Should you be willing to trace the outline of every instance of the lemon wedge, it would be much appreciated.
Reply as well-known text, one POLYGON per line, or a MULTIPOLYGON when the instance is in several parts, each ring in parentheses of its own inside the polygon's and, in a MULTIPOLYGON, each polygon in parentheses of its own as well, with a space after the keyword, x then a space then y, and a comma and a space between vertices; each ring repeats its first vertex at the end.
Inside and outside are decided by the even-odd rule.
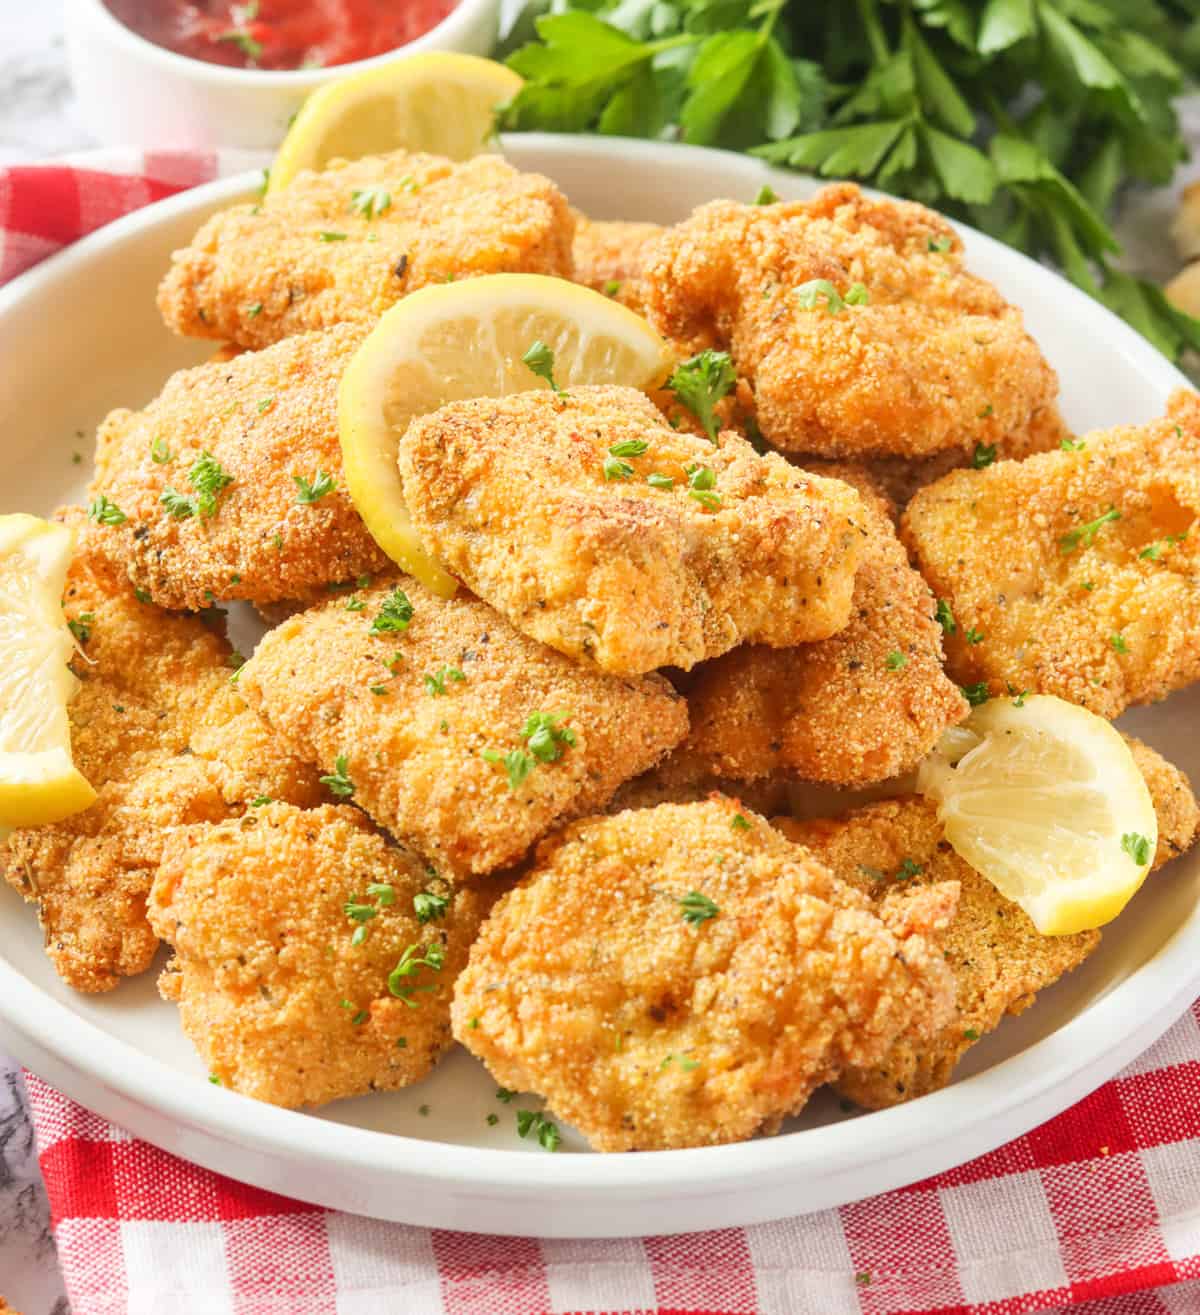
POLYGON ((0 827, 14 827, 47 824, 64 818, 89 806, 97 795, 72 762, 67 705, 79 686, 67 664, 75 647, 62 613, 61 598, 75 538, 70 528, 27 515, 0 515, 0 827))
POLYGON ((963 859, 1024 910, 1042 935, 1062 935, 1099 927, 1118 915, 1146 877, 1157 846, 1157 821, 1150 793, 1126 743, 1108 721, 1051 695, 993 699, 974 710, 965 724, 948 731, 918 774, 918 790, 937 801, 946 839, 963 859))
POLYGON ((494 109, 512 98, 524 83, 522 77, 495 61, 460 53, 434 52, 399 58, 325 85, 308 97, 293 121, 271 167, 267 188, 271 194, 285 187, 303 169, 319 170, 334 158, 354 159, 399 149, 437 154, 461 161, 482 151, 494 133, 494 109))
POLYGON ((496 274, 420 289, 388 310, 351 359, 340 386, 338 416, 347 490, 377 543, 395 562, 433 591, 449 597, 457 584, 422 546, 406 510, 397 463, 398 442, 412 417, 428 414, 453 401, 498 396, 551 386, 521 359, 539 341, 552 351, 554 382, 561 388, 589 384, 621 384, 644 389, 664 370, 666 344, 643 318, 599 292, 545 275, 496 274))

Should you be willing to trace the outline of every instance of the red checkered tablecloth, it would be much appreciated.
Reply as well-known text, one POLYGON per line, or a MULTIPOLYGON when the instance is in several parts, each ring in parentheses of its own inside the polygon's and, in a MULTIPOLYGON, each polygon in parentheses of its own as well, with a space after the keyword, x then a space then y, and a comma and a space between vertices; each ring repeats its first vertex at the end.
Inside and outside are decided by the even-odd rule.
MULTIPOLYGON (((576 1241, 490 1237, 395 1225, 328 1211, 247 1187, 169 1156, 87 1112, 30 1074, 27 1082, 65 1282, 75 1315, 1013 1315, 1070 1311, 1072 1315, 1200 1315, 1200 1004, 1135 1063, 1068 1112, 990 1154, 914 1186, 843 1207, 765 1225, 685 1236, 576 1241)), ((111 153, 82 163, 0 170, 0 283, 83 234, 141 205, 255 161, 246 157, 111 153)))

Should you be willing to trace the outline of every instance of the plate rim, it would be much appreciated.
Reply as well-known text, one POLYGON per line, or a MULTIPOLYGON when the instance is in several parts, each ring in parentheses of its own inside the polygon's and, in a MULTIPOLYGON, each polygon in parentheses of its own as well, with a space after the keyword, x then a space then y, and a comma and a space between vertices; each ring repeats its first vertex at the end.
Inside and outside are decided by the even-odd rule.
MULTIPOLYGON (((508 1202, 556 1191, 618 1196, 651 1187, 653 1196, 690 1196, 754 1183, 803 1182, 808 1175, 831 1175, 903 1160, 909 1168, 884 1175, 890 1188, 988 1152, 1070 1105, 1151 1044, 1200 993, 1200 956, 1189 953, 1191 941, 1200 944, 1200 901, 1147 961, 1064 1025, 1023 1051, 922 1099, 838 1123, 729 1145, 612 1156, 595 1154, 535 1155, 523 1150, 468 1146, 352 1126, 264 1104, 202 1082, 185 1079, 165 1062, 106 1032, 22 975, 0 950, 0 1020, 18 1058, 43 1051, 85 1079, 224 1143, 309 1162, 319 1168, 390 1174, 410 1182, 504 1193, 508 1202), (1055 1090, 1072 1092, 1058 1104, 1055 1090)), ((194 187, 124 216, 50 257, 0 289, 0 338, 12 310, 88 266, 97 257, 166 221, 231 200, 255 186, 254 171, 194 187)), ((733 182, 785 184, 792 192, 804 178, 732 152, 629 139, 522 133, 502 140, 507 156, 590 158, 597 165, 648 167, 687 160, 711 167, 716 195, 733 182)), ((1031 280, 1054 280, 1066 318, 1130 358, 1133 368, 1165 391, 1191 383, 1137 332, 1053 271, 965 225, 955 224, 972 248, 994 248, 1031 280)), ((836 180, 807 180, 814 187, 836 180)))

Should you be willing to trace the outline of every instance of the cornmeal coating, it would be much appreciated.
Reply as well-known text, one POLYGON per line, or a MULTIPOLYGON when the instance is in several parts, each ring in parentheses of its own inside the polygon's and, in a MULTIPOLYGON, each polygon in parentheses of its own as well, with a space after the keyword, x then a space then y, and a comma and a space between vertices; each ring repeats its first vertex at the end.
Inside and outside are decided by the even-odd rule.
POLYGON ((666 230, 660 225, 642 222, 592 220, 576 211, 573 247, 574 281, 610 296, 632 309, 641 312, 642 308, 638 289, 647 249, 666 230))
POLYGON ((705 799, 714 793, 729 797, 746 808, 767 816, 789 811, 791 788, 789 781, 783 778, 764 778, 751 782, 739 782, 706 774, 696 760, 685 752, 686 742, 648 772, 623 784, 610 801, 606 811, 615 814, 630 809, 651 808, 663 803, 690 803, 705 799))
POLYGON ((850 487, 799 471, 777 455, 760 456, 736 434, 721 433, 717 447, 701 436, 672 430, 645 396, 630 388, 576 387, 563 397, 546 390, 453 404, 411 423, 400 442, 399 464, 406 500, 422 539, 450 570, 524 632, 574 658, 590 660, 606 671, 636 675, 668 664, 685 668, 745 641, 784 645, 825 638, 846 624, 861 545, 866 536, 861 501, 850 487), (670 488, 651 485, 650 477, 672 481, 670 488))
POLYGON ((454 993, 453 1031, 504 1088, 535 1092, 601 1151, 662 1149, 737 1141, 777 1127, 847 1064, 875 1064, 899 1034, 923 1035, 945 1022, 952 1008, 953 982, 933 937, 954 911, 955 885, 922 891, 875 916, 867 900, 737 802, 715 796, 706 802, 658 807, 578 822, 541 844, 529 874, 499 902, 474 945, 454 993))
POLYGON ((823 456, 892 455, 915 457, 1006 442, 1055 405, 1057 378, 1024 328, 1021 314, 989 283, 965 271, 962 243, 946 219, 918 204, 865 196, 855 185, 826 186, 809 201, 754 206, 719 200, 703 206, 647 249, 640 292, 649 317, 667 338, 714 341, 730 351, 737 369, 752 387, 762 434, 779 447, 823 456), (820 279, 833 286, 840 299, 861 283, 867 300, 832 310, 823 295, 806 308, 798 290, 820 279))
POLYGON ((743 646, 699 668, 688 696, 692 730, 679 753, 712 775, 748 781, 785 775, 822 783, 859 786, 893 777, 910 769, 930 751, 945 728, 964 719, 970 708, 943 670, 942 628, 935 617, 935 601, 921 576, 912 569, 893 528, 888 501, 872 491, 871 477, 860 469, 840 467, 839 476, 856 482, 864 503, 869 533, 856 577, 850 623, 832 638, 788 649, 743 646))
POLYGON ((207 219, 188 246, 175 252, 158 292, 158 306, 168 326, 184 336, 220 339, 259 349, 289 336, 353 320, 373 321, 403 296, 423 286, 496 272, 528 272, 571 277, 574 220, 564 196, 545 176, 519 172, 498 156, 479 156, 459 164, 434 155, 397 151, 352 161, 336 160, 320 172, 303 171, 286 187, 255 202, 236 205, 207 219))
POLYGON ((621 680, 575 664, 515 631, 486 604, 462 594, 447 601, 403 577, 357 594, 365 609, 349 612, 341 598, 288 619, 264 637, 239 678, 239 688, 293 752, 334 775, 343 756, 353 800, 395 836, 453 873, 486 874, 521 857, 534 841, 569 818, 604 807, 621 782, 646 771, 687 733, 686 704, 660 675, 621 680), (397 610, 395 589, 412 615, 405 628, 372 635, 397 610))
POLYGON ((127 519, 104 528, 98 542, 139 588, 164 607, 201 610, 215 599, 244 599, 265 605, 385 567, 388 561, 369 533, 345 490, 337 423, 337 392, 342 372, 363 334, 359 327, 347 327, 293 338, 265 350, 179 372, 169 379, 161 394, 142 411, 114 410, 100 426, 91 496, 105 495, 127 519), (207 452, 231 481, 218 492, 210 515, 202 508, 171 508, 162 498, 194 497, 194 464, 207 452), (297 478, 308 482, 315 494, 331 479, 334 487, 307 503, 297 478))
POLYGON ((404 1087, 425 1076, 452 1042, 448 1017, 452 986, 478 928, 483 902, 475 892, 429 878, 421 858, 381 836, 357 808, 327 805, 309 811, 272 803, 221 825, 182 830, 169 843, 151 895, 149 915, 154 928, 176 951, 159 984, 163 997, 178 1002, 184 1030, 220 1084, 257 1099, 288 1107, 313 1106, 349 1096, 404 1087), (393 976, 406 954, 414 970, 393 976))
POLYGON ((950 674, 963 685, 985 684, 993 694, 1014 690, 1057 695, 1112 720, 1130 705, 1158 699, 1200 677, 1200 533, 1200 396, 1182 391, 1173 396, 1164 417, 1144 426, 1118 428, 1086 434, 1077 447, 950 475, 916 494, 905 515, 902 534, 923 576, 952 609, 957 628, 945 641, 950 674))
POLYGON ((171 615, 139 599, 95 546, 105 532, 73 508, 59 516, 78 531, 77 549, 68 574, 64 603, 65 616, 74 623, 81 650, 70 663, 82 686, 69 707, 74 762, 99 794, 91 807, 59 823, 13 831, 2 858, 6 880, 39 908, 47 952, 61 978, 80 991, 102 992, 148 967, 159 942, 146 920, 146 899, 168 837, 180 826, 225 820, 261 794, 308 805, 321 797, 316 773, 286 752, 229 681, 236 663, 230 645, 196 618, 171 615))
MULTIPOLYGON (((847 1068, 837 1082, 839 1092, 866 1108, 884 1108, 946 1086, 964 1052, 1009 1016, 1021 1013, 1032 1004, 1037 994, 1084 960, 1100 942, 1099 930, 1049 937, 1039 934, 1026 914, 954 853, 944 838, 934 802, 912 796, 868 805, 839 819, 801 822, 775 818, 775 825, 848 883, 881 902, 952 880, 960 886, 959 908, 939 940, 955 978, 958 1012, 931 1040, 898 1039, 881 1061, 847 1068), (910 877, 906 862, 920 866, 921 872, 910 877)), ((1186 777, 1147 746, 1128 739, 1154 800, 1160 831, 1155 868, 1188 848, 1195 838, 1199 810, 1186 777)))

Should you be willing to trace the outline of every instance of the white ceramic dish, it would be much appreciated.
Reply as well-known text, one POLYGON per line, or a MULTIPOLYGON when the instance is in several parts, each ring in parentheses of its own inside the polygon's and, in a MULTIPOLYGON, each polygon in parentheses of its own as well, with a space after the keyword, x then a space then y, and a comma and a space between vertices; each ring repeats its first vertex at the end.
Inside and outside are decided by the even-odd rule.
MULTIPOLYGON (((1140 1052, 1200 993, 1200 856, 1194 855, 1153 877, 1085 966, 972 1050, 955 1085, 919 1101, 880 1113, 848 1117, 824 1094, 783 1135, 735 1146, 609 1157, 583 1153, 575 1136, 553 1157, 516 1139, 512 1108, 495 1103, 493 1083, 463 1051, 452 1055, 427 1082, 407 1092, 346 1102, 313 1116, 279 1110, 212 1087, 149 973, 105 997, 80 997, 58 982, 43 955, 32 911, 7 886, 0 890, 0 1043, 66 1093, 157 1145, 236 1178, 326 1205, 410 1223, 523 1235, 590 1236, 674 1232, 760 1221, 832 1205, 907 1183, 990 1149, 1069 1106, 1140 1052)), ((209 213, 250 189, 250 177, 199 188, 113 224, 0 291, 0 414, 8 472, 0 510, 48 509, 82 491, 92 427, 108 407, 146 401, 171 369, 203 359, 210 347, 173 338, 159 322, 152 294, 169 255, 209 213)), ((1182 377, 1132 330, 1046 270, 986 238, 967 233, 970 263, 1025 308, 1029 325, 1061 373, 1066 414, 1079 429, 1155 416, 1182 377)), ((515 164, 554 176, 575 203, 594 216, 675 220, 714 195, 751 198, 766 180, 784 197, 802 196, 814 185, 734 155, 641 142, 529 136, 505 142, 515 164)), ((1200 780, 1199 691, 1129 717, 1128 724, 1200 780)))
POLYGON ((67 0, 64 23, 72 81, 89 134, 104 145, 174 149, 274 149, 284 136, 289 121, 310 92, 328 82, 403 54, 440 50, 489 55, 496 40, 501 0, 462 0, 440 24, 399 50, 352 63, 312 70, 278 71, 231 68, 185 57, 146 40, 119 21, 100 0, 67 0))

